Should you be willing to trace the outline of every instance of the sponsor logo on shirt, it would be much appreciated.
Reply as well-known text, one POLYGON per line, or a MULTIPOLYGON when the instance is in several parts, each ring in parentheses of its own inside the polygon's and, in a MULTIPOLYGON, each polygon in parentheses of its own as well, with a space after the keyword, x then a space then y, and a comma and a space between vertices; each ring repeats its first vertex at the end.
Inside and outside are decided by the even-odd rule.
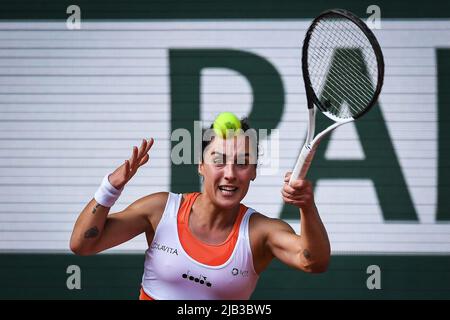
POLYGON ((237 268, 233 268, 231 272, 233 276, 239 276, 239 275, 243 277, 248 277, 249 275, 249 274, 248 270, 240 270, 237 268))
POLYGON ((155 241, 155 242, 152 243, 151 248, 151 249, 163 251, 170 254, 177 255, 178 257, 178 253, 176 248, 174 248, 161 244, 160 244, 155 241))
POLYGON ((212 283, 208 280, 207 281, 207 277, 200 274, 199 276, 191 275, 189 269, 187 272, 182 274, 182 278, 193 282, 201 285, 205 285, 208 287, 212 287, 212 283))

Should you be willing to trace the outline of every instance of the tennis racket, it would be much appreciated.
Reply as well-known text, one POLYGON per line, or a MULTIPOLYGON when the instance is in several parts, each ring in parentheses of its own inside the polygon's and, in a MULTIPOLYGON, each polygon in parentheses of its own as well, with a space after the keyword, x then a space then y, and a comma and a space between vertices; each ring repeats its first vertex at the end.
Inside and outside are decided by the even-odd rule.
POLYGON ((384 75, 384 62, 382 52, 377 40, 372 32, 363 21, 350 12, 342 9, 333 9, 321 13, 312 23, 307 32, 303 43, 302 54, 302 69, 309 113, 308 131, 305 143, 301 150, 289 181, 290 186, 295 179, 305 179, 316 150, 322 138, 341 125, 352 122, 364 115, 376 102, 382 88, 384 75), (334 123, 314 137, 316 112, 317 108, 334 123))

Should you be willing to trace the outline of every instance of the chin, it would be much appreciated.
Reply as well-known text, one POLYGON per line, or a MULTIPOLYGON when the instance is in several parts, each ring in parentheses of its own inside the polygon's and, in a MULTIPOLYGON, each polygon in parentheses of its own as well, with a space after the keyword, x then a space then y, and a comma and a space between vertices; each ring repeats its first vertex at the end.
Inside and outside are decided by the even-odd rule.
POLYGON ((242 199, 240 192, 232 195, 223 195, 220 190, 217 190, 215 199, 217 204, 221 207, 228 209, 232 208, 240 204, 240 203, 242 199))

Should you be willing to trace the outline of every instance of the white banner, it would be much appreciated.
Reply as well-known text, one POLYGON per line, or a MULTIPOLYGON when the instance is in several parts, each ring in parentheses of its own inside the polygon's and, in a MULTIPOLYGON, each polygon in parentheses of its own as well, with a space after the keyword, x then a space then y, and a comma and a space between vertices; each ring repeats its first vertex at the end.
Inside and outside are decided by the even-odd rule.
MULTIPOLYGON (((52 251, 69 250, 69 239, 76 217, 93 195, 104 175, 111 171, 129 156, 132 147, 145 137, 155 137, 150 163, 142 169, 126 188, 112 212, 119 211, 138 198, 154 192, 170 190, 170 96, 169 49, 230 49, 253 53, 270 62, 279 73, 285 90, 285 105, 282 120, 277 128, 280 134, 280 167, 271 175, 262 175, 257 178, 243 202, 268 216, 279 217, 282 206, 280 192, 285 172, 291 170, 306 133, 307 111, 301 67, 301 45, 310 20, 271 21, 83 22, 79 30, 67 30, 65 23, 25 22, 0 22, 0 215, 0 250, 52 251)), ((450 223, 436 223, 437 171, 437 93, 436 48, 450 48, 450 21, 389 20, 382 22, 382 28, 374 31, 383 50, 386 67, 385 81, 379 104, 418 219, 411 222, 385 221, 372 180, 357 179, 320 180, 315 188, 316 202, 330 237, 333 253, 450 253, 450 223)), ((207 69, 201 74, 201 120, 209 124, 220 111, 231 111, 241 116, 249 113, 253 99, 252 89, 245 77, 231 69, 207 69)), ((354 124, 339 128, 332 136, 326 154, 326 159, 364 159, 365 155, 354 124)), ((141 236, 112 250, 143 251, 147 247, 145 237, 141 236)), ((293 227, 299 232, 299 222, 291 220, 293 227)))

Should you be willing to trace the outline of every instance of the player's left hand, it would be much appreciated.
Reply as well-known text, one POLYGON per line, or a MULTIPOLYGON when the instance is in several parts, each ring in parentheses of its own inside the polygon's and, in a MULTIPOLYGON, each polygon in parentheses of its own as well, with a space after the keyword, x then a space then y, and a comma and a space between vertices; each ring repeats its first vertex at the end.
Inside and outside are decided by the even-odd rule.
POLYGON ((313 192, 312 183, 308 180, 304 180, 298 179, 293 182, 292 186, 289 185, 289 180, 292 172, 286 172, 284 180, 284 184, 281 192, 283 200, 287 203, 295 206, 302 209, 310 209, 314 207, 314 196, 313 192))

